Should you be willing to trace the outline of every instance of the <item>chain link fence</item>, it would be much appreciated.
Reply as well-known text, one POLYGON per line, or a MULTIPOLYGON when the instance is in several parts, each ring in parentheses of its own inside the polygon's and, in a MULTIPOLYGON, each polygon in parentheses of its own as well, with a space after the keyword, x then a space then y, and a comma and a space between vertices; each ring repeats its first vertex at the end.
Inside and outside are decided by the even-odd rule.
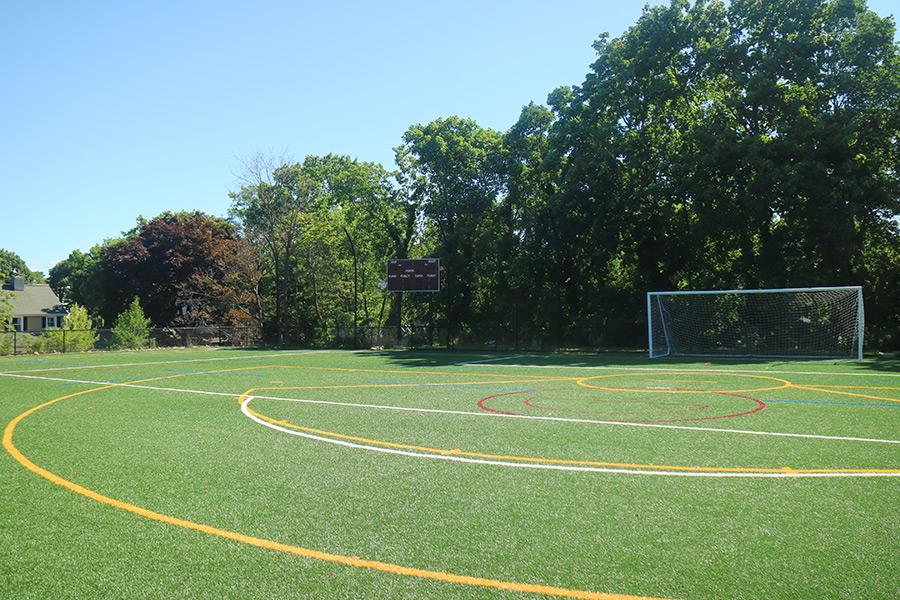
MULTIPOLYGON (((525 326, 513 327, 494 326, 472 327, 454 327, 451 331, 445 324, 404 324, 399 328, 395 325, 381 327, 361 326, 339 326, 333 329, 334 337, 324 345, 339 348, 386 348, 524 351, 552 351, 572 349, 595 349, 603 346, 602 340, 576 340, 570 336, 557 336, 545 331, 534 331, 525 326)), ((0 355, 113 350, 131 348, 158 348, 204 346, 258 346, 278 343, 271 339, 266 339, 262 327, 205 326, 201 327, 173 327, 149 329, 146 337, 137 344, 125 344, 118 340, 109 328, 74 330, 61 328, 38 331, 0 332, 0 355)))
POLYGON ((511 327, 456 327, 452 332, 445 325, 410 325, 379 327, 357 326, 339 326, 335 328, 334 346, 340 348, 380 348, 437 349, 525 351, 555 351, 569 349, 591 349, 602 345, 591 340, 560 339, 548 332, 533 330, 527 326, 511 327))
POLYGON ((442 330, 436 327, 424 325, 404 325, 399 328, 395 326, 382 327, 352 326, 337 326, 335 332, 335 345, 340 348, 447 348, 446 328, 442 330))
MULTIPOLYGON (((107 328, 95 329, 73 330, 64 328, 38 331, 11 332, 0 332, 0 355, 63 352, 77 352, 95 350, 111 350, 127 348, 118 342, 112 330, 107 328)), ((146 348, 190 347, 195 346, 254 346, 262 344, 262 331, 257 327, 202 326, 204 327, 184 327, 150 328, 146 337, 137 347, 146 348)))

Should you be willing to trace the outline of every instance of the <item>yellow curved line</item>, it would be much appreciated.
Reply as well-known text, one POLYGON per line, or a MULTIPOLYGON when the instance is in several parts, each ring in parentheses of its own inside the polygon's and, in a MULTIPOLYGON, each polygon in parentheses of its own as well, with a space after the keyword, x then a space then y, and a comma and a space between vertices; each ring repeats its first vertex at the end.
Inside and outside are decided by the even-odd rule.
POLYGON ((13 444, 13 433, 21 421, 39 410, 64 400, 111 388, 188 375, 188 373, 131 381, 124 384, 110 384, 59 397, 31 408, 18 415, 7 424, 3 434, 3 447, 14 459, 27 469, 53 483, 97 502, 153 520, 257 547, 286 553, 306 558, 405 576, 435 580, 440 582, 559 597, 598 600, 638 600, 645 597, 595 592, 544 585, 513 582, 436 571, 365 559, 354 556, 336 554, 290 545, 219 528, 163 514, 101 494, 70 481, 32 462, 13 444))
POLYGON ((886 386, 866 386, 838 385, 806 384, 801 384, 810 387, 818 388, 821 387, 826 387, 830 389, 855 389, 878 390, 893 390, 900 391, 900 387, 886 386))
POLYGON ((878 400, 896 403, 900 403, 900 400, 886 397, 842 391, 828 387, 820 386, 811 386, 807 385, 791 384, 791 387, 811 391, 816 391, 840 395, 870 399, 874 400, 878 400))
MULTIPOLYGON (((739 377, 769 380, 779 382, 779 386, 775 386, 747 389, 703 390, 646 389, 598 386, 586 382, 592 380, 619 377, 640 377, 645 373, 630 373, 624 374, 620 373, 585 377, 576 379, 577 385, 587 388, 614 391, 644 393, 686 394, 707 393, 744 393, 770 391, 788 388, 794 385, 790 382, 783 379, 767 376, 739 374, 728 374, 727 377, 739 377)), ((681 375, 690 375, 696 373, 677 371, 667 371, 668 374, 681 375)), ((651 371, 645 374, 656 375, 660 373, 651 371)))
MULTIPOLYGON (((638 469, 722 473, 824 473, 847 474, 880 473, 900 474, 900 469, 797 469, 786 466, 777 468, 707 467, 699 467, 679 465, 667 465, 578 460, 493 454, 465 451, 458 449, 446 449, 373 439, 297 425, 285 420, 278 420, 252 409, 247 405, 246 410, 255 416, 267 422, 292 429, 338 439, 398 449, 417 451, 426 453, 492 460, 499 460, 545 464, 638 469)), ((237 398, 238 403, 242 403, 256 391, 276 388, 251 388, 237 398)))

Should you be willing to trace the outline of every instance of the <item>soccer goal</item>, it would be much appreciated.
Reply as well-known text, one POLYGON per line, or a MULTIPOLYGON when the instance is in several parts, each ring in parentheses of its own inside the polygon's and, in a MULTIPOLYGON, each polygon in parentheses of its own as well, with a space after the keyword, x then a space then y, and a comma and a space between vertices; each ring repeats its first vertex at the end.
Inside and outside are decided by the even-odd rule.
POLYGON ((648 339, 650 357, 677 356, 714 356, 792 358, 821 358, 830 357, 862 359, 864 320, 862 289, 858 286, 810 288, 647 292, 648 339))

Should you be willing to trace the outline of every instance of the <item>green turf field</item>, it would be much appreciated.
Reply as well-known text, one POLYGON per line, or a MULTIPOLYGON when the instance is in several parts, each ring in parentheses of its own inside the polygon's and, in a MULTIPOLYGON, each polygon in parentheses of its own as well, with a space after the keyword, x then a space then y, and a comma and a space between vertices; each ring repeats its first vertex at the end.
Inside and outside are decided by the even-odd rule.
POLYGON ((329 598, 527 597, 531 592, 572 597, 640 596, 694 598, 896 598, 900 593, 900 371, 897 362, 649 360, 635 356, 544 355, 328 351, 182 350, 0 358, 0 418, 5 428, 0 477, 0 598, 317 597, 329 598))

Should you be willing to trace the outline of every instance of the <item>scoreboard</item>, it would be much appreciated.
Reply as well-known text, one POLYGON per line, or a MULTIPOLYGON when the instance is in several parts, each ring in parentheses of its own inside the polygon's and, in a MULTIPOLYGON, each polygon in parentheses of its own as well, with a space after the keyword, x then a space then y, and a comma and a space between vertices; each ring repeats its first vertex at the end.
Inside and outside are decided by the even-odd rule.
POLYGON ((387 290, 393 292, 440 292, 440 260, 436 258, 427 258, 425 259, 389 259, 387 265, 387 290))

